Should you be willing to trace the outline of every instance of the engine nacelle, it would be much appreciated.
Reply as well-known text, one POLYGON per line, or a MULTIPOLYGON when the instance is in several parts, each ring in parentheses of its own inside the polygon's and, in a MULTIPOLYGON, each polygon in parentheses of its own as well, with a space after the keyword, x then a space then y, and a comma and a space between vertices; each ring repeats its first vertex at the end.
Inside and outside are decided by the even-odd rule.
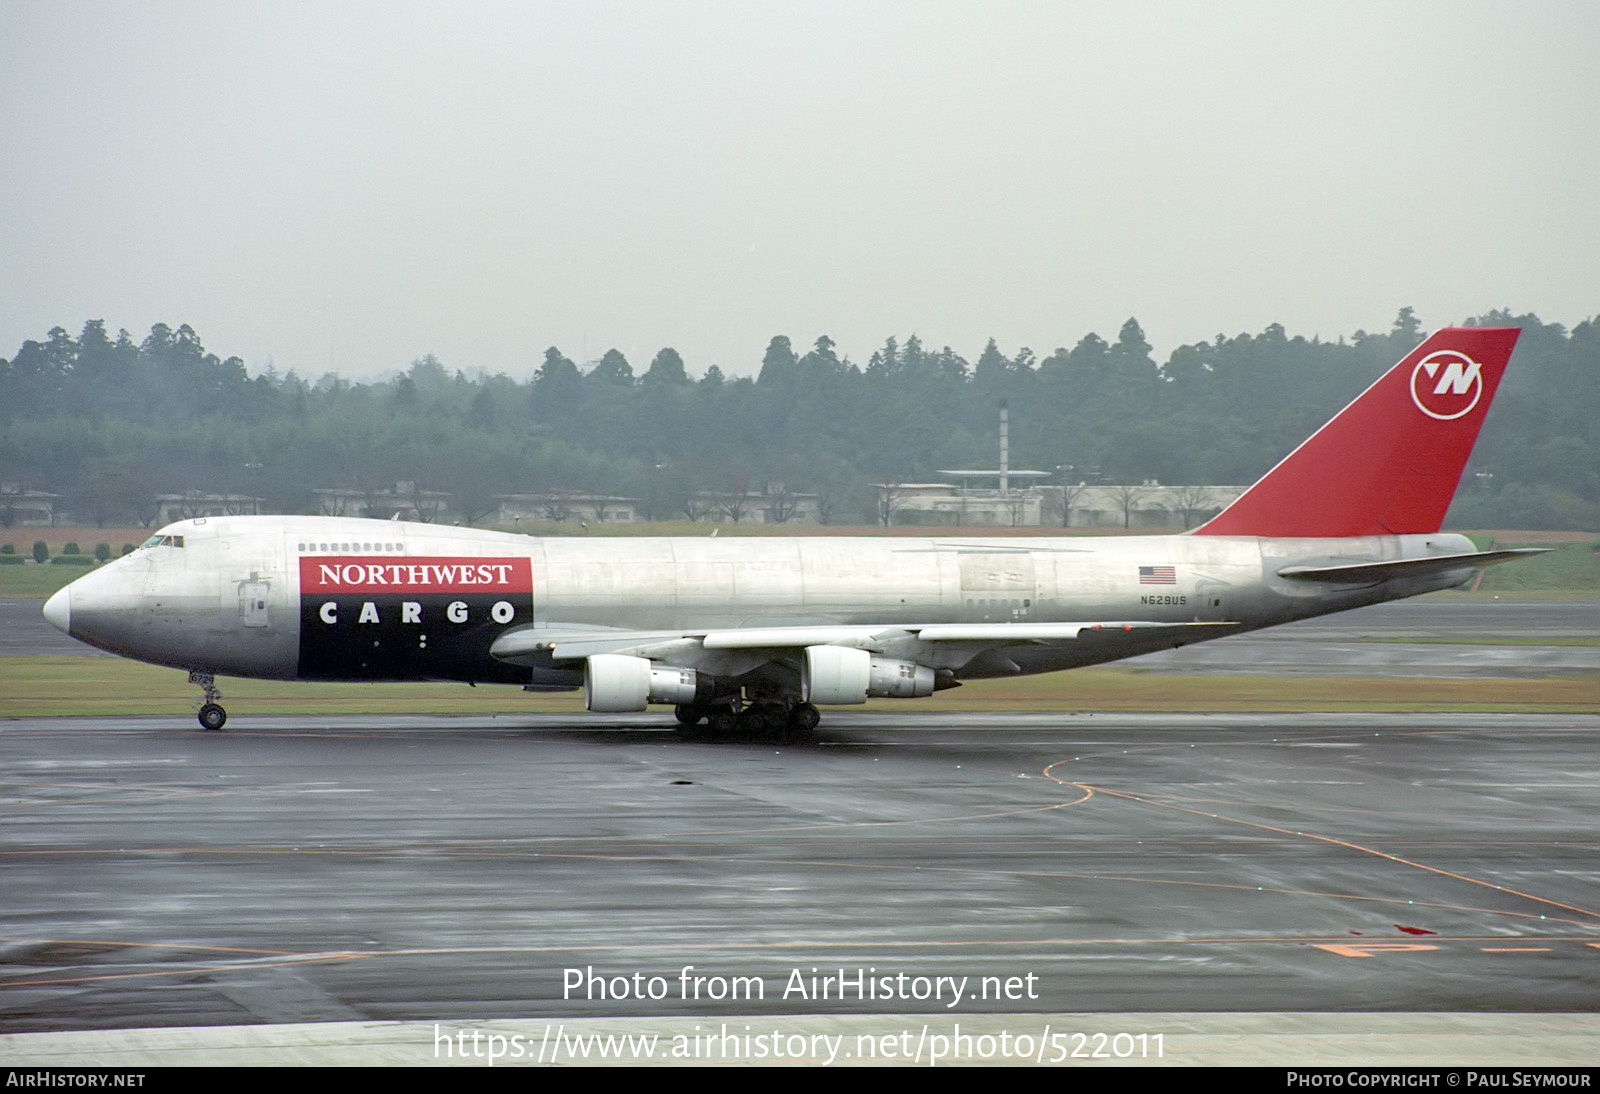
POLYGON ((871 656, 867 651, 839 646, 808 646, 804 651, 802 670, 802 700, 809 703, 838 705, 865 703, 871 676, 871 656))
POLYGON ((909 661, 873 657, 868 651, 844 647, 823 645, 805 648, 802 670, 802 700, 813 704, 840 705, 864 703, 868 697, 910 698, 931 695, 935 689, 934 669, 909 661))
POLYGON ((586 710, 604 713, 644 711, 649 703, 677 704, 694 702, 697 688, 697 672, 692 669, 657 665, 645 658, 612 654, 596 654, 585 659, 584 690, 586 710))
POLYGON ((874 697, 913 698, 929 696, 935 691, 935 671, 931 668, 911 661, 873 658, 871 662, 871 678, 867 693, 874 697))

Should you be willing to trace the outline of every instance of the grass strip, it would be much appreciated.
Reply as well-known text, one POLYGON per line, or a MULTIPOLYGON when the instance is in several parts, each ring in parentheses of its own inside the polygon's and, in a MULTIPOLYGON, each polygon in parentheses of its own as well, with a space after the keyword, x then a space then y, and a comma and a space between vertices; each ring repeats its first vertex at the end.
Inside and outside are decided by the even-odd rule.
MULTIPOLYGON (((860 709, 889 711, 1244 712, 1371 712, 1600 713, 1600 674, 1572 674, 1538 679, 1172 674, 1122 667, 1100 667, 1023 678, 979 681, 922 700, 877 700, 860 709)), ((189 715, 200 694, 181 672, 114 658, 63 656, 21 656, 0 659, 0 718, 70 715, 189 715)), ((218 678, 230 715, 252 714, 582 713, 580 696, 523 693, 514 687, 444 683, 390 684, 305 683, 218 678)))

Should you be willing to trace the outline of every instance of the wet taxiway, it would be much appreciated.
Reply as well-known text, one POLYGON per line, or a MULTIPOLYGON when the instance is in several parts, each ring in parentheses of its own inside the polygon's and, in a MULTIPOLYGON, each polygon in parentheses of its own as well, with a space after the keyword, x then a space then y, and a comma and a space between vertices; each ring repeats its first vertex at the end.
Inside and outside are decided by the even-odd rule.
MULTIPOLYGON (((496 1030, 531 1041, 543 1030, 695 1033, 731 1025, 883 1037, 910 1028, 1171 1034, 1162 1062, 1600 1062, 1600 838, 1595 831, 1600 721, 1592 716, 901 714, 831 710, 815 741, 732 743, 681 737, 662 715, 280 718, 237 708, 224 734, 197 731, 186 708, 163 718, 15 719, 0 723, 0 1057, 15 1063, 129 1066, 167 1062, 438 1062, 436 1030, 496 1030)), ((1424 600, 1361 610, 1141 660, 1160 671, 1524 676, 1595 671, 1595 603, 1424 600)), ((47 627, 35 602, 0 600, 0 680, 6 655, 96 653, 47 627)))
POLYGON ((1600 839, 1594 827, 1600 720, 1583 716, 906 715, 833 712, 812 743, 730 743, 682 738, 661 718, 236 718, 225 733, 205 734, 174 719, 27 719, 0 725, 4 820, 0 1031, 377 1020, 463 1023, 494 1018, 926 1013, 944 1017, 1009 1013, 1237 1011, 1594 1011, 1600 1002, 1600 839), (866 999, 849 984, 890 978, 866 999))

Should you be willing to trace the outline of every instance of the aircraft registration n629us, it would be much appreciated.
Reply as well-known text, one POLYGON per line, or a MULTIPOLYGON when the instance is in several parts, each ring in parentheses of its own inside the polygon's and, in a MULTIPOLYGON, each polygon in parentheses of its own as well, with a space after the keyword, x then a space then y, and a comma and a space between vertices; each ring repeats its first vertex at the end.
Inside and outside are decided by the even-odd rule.
POLYGON ((445 680, 513 684, 540 691, 583 689, 589 711, 628 712, 668 703, 686 726, 706 721, 717 731, 815 728, 821 705, 859 704, 871 697, 920 697, 977 678, 1048 672, 1099 663, 1463 584, 1482 567, 1534 551, 1477 551, 1466 537, 1438 531, 1519 333, 1518 329, 1456 328, 1435 333, 1209 523, 1183 535, 1009 539, 779 538, 541 538, 465 528, 344 518, 272 516, 195 519, 164 527, 136 552, 72 583, 49 599, 43 613, 59 630, 114 653, 184 670, 206 691, 199 722, 213 731, 225 722, 215 675, 306 680, 445 680))

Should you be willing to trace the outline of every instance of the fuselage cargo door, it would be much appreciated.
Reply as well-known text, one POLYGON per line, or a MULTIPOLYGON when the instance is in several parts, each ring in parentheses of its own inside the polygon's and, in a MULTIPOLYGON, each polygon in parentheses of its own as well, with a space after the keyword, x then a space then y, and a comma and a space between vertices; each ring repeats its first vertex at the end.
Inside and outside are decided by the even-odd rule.
POLYGON ((249 579, 239 583, 239 615, 241 624, 245 627, 264 628, 269 625, 269 604, 270 582, 257 579, 253 573, 249 579))
POLYGON ((1003 551, 983 551, 961 550, 958 555, 961 584, 962 606, 967 618, 989 622, 1008 622, 1029 618, 1036 604, 1037 594, 1033 554, 1027 550, 1003 551))

